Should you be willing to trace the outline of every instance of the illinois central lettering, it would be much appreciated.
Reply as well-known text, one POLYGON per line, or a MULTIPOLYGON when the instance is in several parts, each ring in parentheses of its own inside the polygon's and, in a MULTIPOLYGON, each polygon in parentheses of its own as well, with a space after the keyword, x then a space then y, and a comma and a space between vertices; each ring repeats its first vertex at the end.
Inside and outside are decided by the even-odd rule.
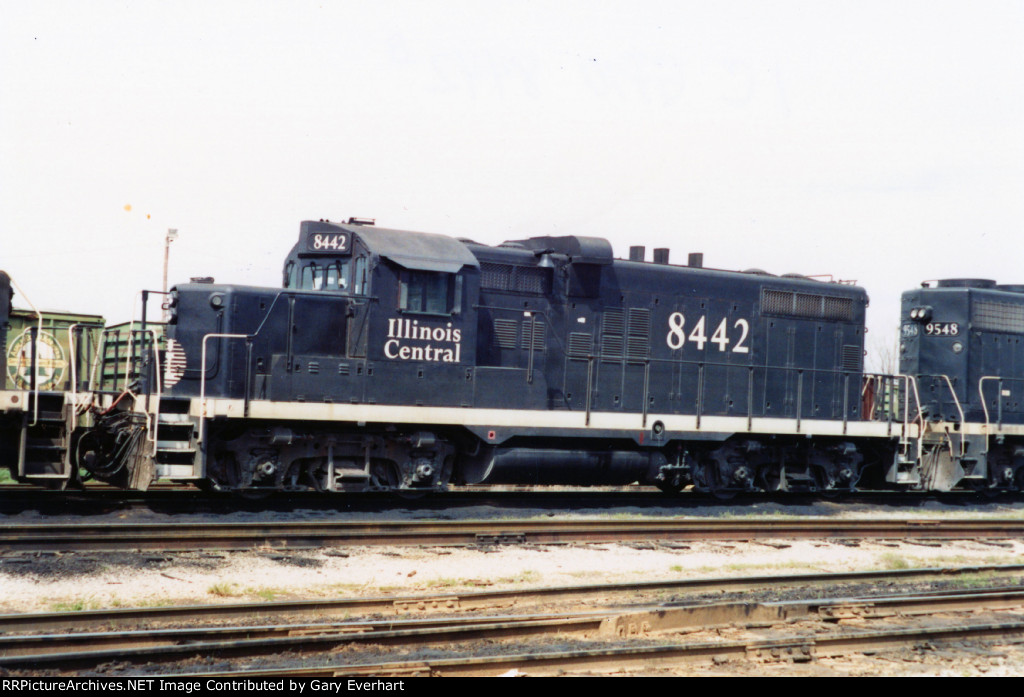
POLYGON ((461 355, 461 329, 453 328, 451 321, 444 326, 420 325, 418 320, 393 318, 388 320, 387 340, 383 345, 385 356, 390 359, 452 363, 459 363, 461 355))

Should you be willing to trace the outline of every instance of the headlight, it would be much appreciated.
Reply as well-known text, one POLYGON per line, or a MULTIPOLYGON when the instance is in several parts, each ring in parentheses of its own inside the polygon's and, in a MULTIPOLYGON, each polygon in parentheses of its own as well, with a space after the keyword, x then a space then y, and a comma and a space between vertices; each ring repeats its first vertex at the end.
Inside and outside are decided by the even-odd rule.
POLYGON ((928 306, 923 306, 910 309, 910 319, 920 322, 926 322, 932 317, 932 308, 928 306))

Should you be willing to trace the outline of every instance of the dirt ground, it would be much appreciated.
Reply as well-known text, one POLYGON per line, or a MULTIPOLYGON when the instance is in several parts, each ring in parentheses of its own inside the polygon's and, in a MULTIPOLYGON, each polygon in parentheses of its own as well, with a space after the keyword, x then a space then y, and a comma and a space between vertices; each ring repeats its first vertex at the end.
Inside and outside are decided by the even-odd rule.
MULTIPOLYGON (((406 547, 386 549, 371 547, 299 551, 259 550, 245 553, 25 554, 0 557, 0 613, 68 611, 99 608, 366 596, 453 593, 473 590, 678 579, 1015 563, 1024 562, 1024 541, 963 541, 948 542, 864 541, 778 541, 753 542, 527 545, 492 547, 406 547)), ((725 661, 684 669, 687 675, 1024 675, 1024 655, 1013 642, 1002 646, 929 647, 877 656, 819 660, 812 663, 758 665, 725 661)), ((1009 507, 946 511, 914 510, 914 516, 940 515, 1014 517, 1022 514, 1021 503, 1009 507)), ((864 517, 866 510, 837 507, 824 513, 838 517, 864 517)), ((150 513, 127 514, 135 523, 174 519, 150 513)), ((488 511, 470 510, 444 514, 444 518, 488 517, 488 511)), ((407 518, 431 518, 436 514, 408 509, 407 518)), ((33 522, 39 517, 31 513, 16 516, 20 522, 33 522)), ((885 514, 906 518, 906 511, 890 511, 885 514)), ((735 514, 716 507, 713 516, 735 514)), ((553 515, 549 512, 522 512, 518 515, 553 515)), ((247 513, 235 518, 252 519, 247 513)))
POLYGON ((264 551, 239 553, 125 554, 38 554, 4 558, 0 563, 0 612, 45 611, 155 605, 430 593, 593 583, 623 583, 667 579, 905 568, 927 566, 1019 563, 1024 557, 1024 543, 1014 541, 997 544, 972 541, 920 544, 866 541, 858 544, 810 541, 768 541, 761 543, 704 542, 685 545, 631 544, 552 545, 467 548, 364 548, 288 552, 264 551))

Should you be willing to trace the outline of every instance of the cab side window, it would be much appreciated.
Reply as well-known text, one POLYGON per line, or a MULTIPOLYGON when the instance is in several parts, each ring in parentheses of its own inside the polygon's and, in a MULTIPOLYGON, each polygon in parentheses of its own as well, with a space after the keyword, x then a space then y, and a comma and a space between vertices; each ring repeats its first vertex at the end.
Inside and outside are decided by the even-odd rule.
POLYGON ((399 309, 410 312, 433 314, 450 314, 459 312, 461 308, 462 278, 454 274, 440 272, 409 270, 403 269, 400 273, 399 309))
POLYGON ((367 260, 365 256, 359 256, 356 260, 354 266, 354 271, 352 284, 353 294, 363 296, 368 294, 369 290, 368 286, 369 284, 367 260))

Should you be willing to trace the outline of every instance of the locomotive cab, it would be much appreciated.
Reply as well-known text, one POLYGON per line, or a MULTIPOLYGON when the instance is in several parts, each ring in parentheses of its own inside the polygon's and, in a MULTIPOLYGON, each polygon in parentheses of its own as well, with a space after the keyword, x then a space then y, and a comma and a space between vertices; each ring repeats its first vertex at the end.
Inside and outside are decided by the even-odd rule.
MULTIPOLYGON (((365 398, 375 404, 428 404, 442 406, 468 406, 472 387, 466 376, 475 364, 476 308, 471 300, 478 284, 479 262, 463 243, 447 236, 384 229, 363 223, 303 222, 299 240, 285 262, 284 279, 286 288, 293 284, 299 291, 314 290, 347 296, 347 357, 361 360, 358 367, 373 384, 365 398)), ((347 401, 363 401, 356 395, 342 396, 347 401)))
POLYGON ((202 418, 191 434, 183 430, 181 443, 170 442, 174 426, 166 426, 156 458, 156 474, 178 478, 209 478, 228 488, 315 488, 327 490, 408 489, 437 487, 451 450, 444 435, 414 427, 407 432, 395 426, 394 414, 382 419, 373 408, 398 405, 466 407, 472 398, 476 313, 470 294, 476 290, 479 264, 463 243, 448 237, 383 229, 352 222, 345 224, 307 221, 301 224, 299 239, 284 262, 283 289, 189 283, 173 288, 168 333, 183 366, 176 382, 166 381, 164 412, 180 408, 202 418))
POLYGON ((900 372, 916 379, 923 428, 922 448, 935 453, 934 463, 923 468, 927 487, 949 488, 957 484, 988 490, 1024 486, 1024 444, 1015 433, 1024 422, 1024 381, 1016 377, 1024 360, 1024 286, 1004 286, 987 279, 948 279, 902 294, 900 345, 900 372))

